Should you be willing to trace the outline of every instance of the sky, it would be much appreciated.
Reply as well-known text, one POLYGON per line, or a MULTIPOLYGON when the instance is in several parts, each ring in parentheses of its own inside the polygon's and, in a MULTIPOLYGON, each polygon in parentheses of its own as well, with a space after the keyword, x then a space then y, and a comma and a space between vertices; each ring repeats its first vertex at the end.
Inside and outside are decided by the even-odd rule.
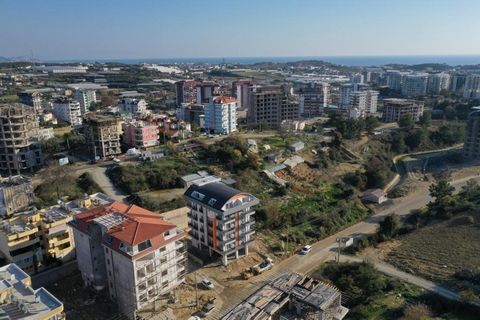
POLYGON ((480 28, 480 0, 242 0, 70 0, 0 0, 0 56, 30 56, 32 51, 35 58, 44 60, 63 59, 102 59, 200 57, 325 56, 433 55, 480 55, 480 44, 478 40, 480 28))

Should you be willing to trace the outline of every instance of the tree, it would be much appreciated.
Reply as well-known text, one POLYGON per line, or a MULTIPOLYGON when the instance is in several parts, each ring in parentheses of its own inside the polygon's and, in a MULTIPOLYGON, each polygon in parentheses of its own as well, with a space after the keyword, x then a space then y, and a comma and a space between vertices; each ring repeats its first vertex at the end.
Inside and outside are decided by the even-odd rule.
POLYGON ((446 179, 441 179, 429 187, 430 195, 436 200, 430 201, 427 205, 431 213, 435 215, 443 218, 451 216, 452 207, 454 203, 452 196, 455 189, 446 179))
POLYGON ((384 220, 379 223, 379 227, 378 234, 379 236, 383 236, 384 238, 389 239, 396 235, 397 232, 400 225, 400 220, 399 216, 393 213, 384 218, 384 220))
POLYGON ((428 127, 431 121, 431 111, 424 111, 424 112, 420 118, 419 120, 419 124, 423 127, 428 127))
POLYGON ((398 123, 401 128, 410 129, 414 128, 415 122, 412 115, 408 114, 406 114, 401 117, 398 123))
POLYGON ((368 116, 365 120, 365 128, 368 133, 373 133, 373 132, 380 124, 380 123, 376 117, 372 116, 368 116))

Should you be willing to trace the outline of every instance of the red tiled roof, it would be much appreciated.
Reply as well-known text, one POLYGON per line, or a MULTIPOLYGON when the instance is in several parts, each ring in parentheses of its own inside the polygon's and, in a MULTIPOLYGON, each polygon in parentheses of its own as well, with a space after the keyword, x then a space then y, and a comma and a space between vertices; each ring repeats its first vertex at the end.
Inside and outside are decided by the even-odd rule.
POLYGON ((218 96, 214 97, 213 101, 218 104, 221 103, 232 103, 237 101, 236 98, 228 96, 225 96, 221 95, 223 96, 218 96))

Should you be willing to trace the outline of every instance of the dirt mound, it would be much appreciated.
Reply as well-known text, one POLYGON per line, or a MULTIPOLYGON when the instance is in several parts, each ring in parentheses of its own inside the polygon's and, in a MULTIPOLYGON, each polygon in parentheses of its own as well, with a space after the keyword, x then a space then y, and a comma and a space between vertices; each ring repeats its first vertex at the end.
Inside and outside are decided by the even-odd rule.
POLYGON ((463 216, 454 219, 450 222, 449 226, 455 227, 456 226, 470 225, 475 224, 475 218, 472 216, 463 216))

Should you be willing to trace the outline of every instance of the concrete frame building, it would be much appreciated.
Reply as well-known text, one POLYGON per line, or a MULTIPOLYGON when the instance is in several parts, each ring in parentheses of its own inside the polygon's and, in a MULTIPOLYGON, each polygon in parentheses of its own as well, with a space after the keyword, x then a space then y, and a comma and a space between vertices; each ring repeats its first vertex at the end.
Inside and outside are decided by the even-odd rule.
POLYGON ((147 102, 143 99, 139 99, 130 97, 127 97, 119 99, 118 105, 118 109, 120 113, 125 113, 135 115, 142 115, 148 113, 147 108, 147 102))
POLYGON ((256 83, 254 80, 238 80, 232 83, 233 94, 234 93, 236 95, 238 104, 238 109, 241 110, 247 110, 251 102, 251 95, 253 91, 254 87, 256 83))
POLYGON ((176 101, 177 105, 181 105, 182 103, 186 103, 193 104, 197 102, 197 84, 199 84, 199 82, 195 80, 183 80, 175 83, 176 93, 176 101))
POLYGON ((43 165, 43 159, 41 147, 36 136, 39 129, 39 125, 32 108, 18 103, 6 104, 0 105, 0 171, 7 172, 9 176, 18 175, 25 170, 33 171, 39 168, 43 165))
POLYGON ((327 83, 323 83, 313 82, 308 85, 299 89, 297 93, 299 97, 299 114, 304 117, 310 118, 319 116, 323 114, 323 110, 328 106, 329 99, 330 85, 327 83))
POLYGON ((111 116, 95 113, 88 113, 84 115, 84 132, 86 140, 86 143, 92 155, 97 159, 96 157, 105 158, 121 154, 120 136, 122 132, 121 125, 121 120, 119 117, 111 116))
POLYGON ((209 103, 205 105, 205 120, 204 127, 206 131, 211 132, 218 134, 229 134, 233 132, 237 131, 237 115, 236 117, 237 102, 236 98, 232 97, 222 96, 214 96, 216 97, 211 97, 209 103))
POLYGON ((465 140, 463 149, 463 153, 466 158, 473 159, 480 159, 480 107, 474 107, 468 117, 466 130, 465 135, 465 140))
POLYGON ((423 114, 424 110, 424 102, 408 99, 402 99, 393 98, 389 99, 383 99, 384 106, 383 113, 383 121, 388 122, 398 122, 403 116, 408 114, 411 115, 414 121, 418 121, 423 114))
POLYGON ((36 289, 32 289, 32 281, 29 275, 24 272, 16 265, 12 263, 4 266, 0 268, 0 281, 2 284, 0 288, 0 312, 3 319, 49 320, 62 320, 66 319, 63 303, 59 300, 43 287, 36 289))
POLYGON ((82 125, 82 116, 81 107, 79 102, 65 97, 56 99, 53 103, 53 113, 56 118, 71 125, 72 127, 76 127, 82 125))
POLYGON ((253 226, 255 222, 252 216, 255 214, 253 207, 259 204, 259 200, 251 194, 241 192, 220 182, 220 178, 210 176, 203 179, 194 181, 192 185, 187 189, 184 195, 187 200, 190 211, 188 215, 191 229, 192 245, 201 250, 205 250, 211 256, 215 254, 221 256, 223 265, 227 265, 229 257, 239 258, 240 254, 248 255, 248 246, 253 240, 254 231, 253 226))
POLYGON ((112 203, 78 214, 71 223, 73 227, 77 253, 78 266, 86 286, 92 287, 97 290, 108 288, 110 298, 117 303, 121 312, 130 319, 135 319, 135 312, 167 294, 183 282, 186 269, 185 245, 184 243, 185 233, 174 225, 164 220, 157 214, 134 205, 129 206, 119 202, 112 203))
POLYGON ((28 177, 20 175, 13 176, 3 179, 0 183, 0 217, 5 218, 11 216, 15 213, 28 209, 31 204, 35 201, 34 191, 32 186, 31 181, 28 177))

